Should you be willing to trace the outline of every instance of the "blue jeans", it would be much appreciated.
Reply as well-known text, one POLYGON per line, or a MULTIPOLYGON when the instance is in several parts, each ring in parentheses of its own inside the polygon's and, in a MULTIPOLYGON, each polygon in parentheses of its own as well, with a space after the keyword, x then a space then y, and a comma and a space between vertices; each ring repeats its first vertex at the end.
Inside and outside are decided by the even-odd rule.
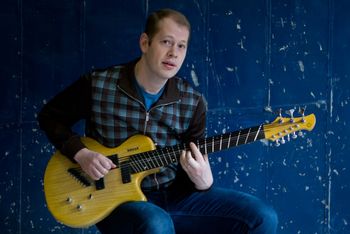
POLYGON ((192 191, 179 191, 172 189, 145 193, 149 202, 129 202, 121 205, 109 216, 96 225, 102 233, 108 233, 129 234, 133 233, 152 234, 170 234, 174 233, 181 234, 200 234, 229 233, 272 234, 276 233, 277 225, 277 216, 274 210, 255 197, 251 195, 233 190, 212 187, 210 190, 202 192, 192 191))

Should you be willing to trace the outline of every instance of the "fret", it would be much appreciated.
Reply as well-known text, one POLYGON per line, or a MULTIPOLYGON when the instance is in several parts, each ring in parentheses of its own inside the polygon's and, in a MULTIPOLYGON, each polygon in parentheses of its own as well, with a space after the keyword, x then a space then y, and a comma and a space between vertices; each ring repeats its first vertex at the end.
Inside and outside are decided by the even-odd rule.
POLYGON ((143 153, 144 157, 147 167, 146 169, 150 169, 155 168, 153 160, 151 155, 150 152, 147 152, 143 153))
POLYGON ((238 146, 238 144, 240 136, 241 131, 240 129, 237 137, 236 146, 238 146))
POLYGON ((149 154, 141 154, 145 157, 143 157, 146 165, 145 169, 147 170, 148 169, 152 169, 153 168, 151 164, 151 157, 150 159, 149 154))
POLYGON ((215 152, 215 143, 214 145, 215 141, 214 137, 212 137, 212 138, 212 152, 215 152))
POLYGON ((228 140, 227 148, 230 148, 231 134, 230 132, 228 140))
POLYGON ((172 154, 174 157, 172 161, 174 162, 172 163, 177 163, 178 161, 177 154, 174 149, 174 147, 171 147, 172 151, 172 154))
POLYGON ((169 151, 169 147, 165 147, 167 148, 164 148, 166 152, 165 152, 164 156, 166 160, 167 164, 168 165, 172 163, 171 153, 170 155, 169 151), (167 159, 168 157, 168 161, 167 159))
POLYGON ((259 127, 254 139, 254 141, 256 141, 261 129, 261 126, 263 125, 259 125, 259 127))
POLYGON ((139 155, 135 155, 131 157, 131 161, 135 164, 136 168, 136 172, 140 172, 143 171, 142 167, 139 162, 140 162, 137 156, 139 155))
POLYGON ((249 128, 246 138, 244 143, 246 144, 251 130, 251 128, 249 128))
POLYGON ((221 134, 220 141, 220 147, 219 149, 221 152, 222 148, 222 140, 223 136, 221 134))
POLYGON ((137 166, 137 164, 135 164, 133 159, 131 157, 129 163, 132 169, 135 173, 138 172, 140 172, 137 166))
POLYGON ((158 152, 158 157, 157 157, 160 161, 161 166, 165 166, 166 165, 162 159, 164 156, 159 154, 158 152))
POLYGON ((160 159, 159 154, 157 151, 154 151, 153 157, 155 162, 156 162, 158 167, 159 167, 163 166, 162 161, 160 159), (160 161, 159 163, 159 159, 160 161))
POLYGON ((148 168, 150 168, 150 169, 154 168, 152 165, 152 159, 148 157, 147 159, 146 159, 148 164, 148 168))
POLYGON ((157 167, 154 161, 155 161, 153 154, 150 153, 152 152, 148 153, 148 155, 150 162, 152 162, 153 165, 152 168, 156 168, 157 167))
POLYGON ((143 171, 148 169, 147 163, 147 159, 146 161, 143 156, 145 155, 142 153, 143 154, 139 154, 140 162, 142 166, 142 169, 143 171))

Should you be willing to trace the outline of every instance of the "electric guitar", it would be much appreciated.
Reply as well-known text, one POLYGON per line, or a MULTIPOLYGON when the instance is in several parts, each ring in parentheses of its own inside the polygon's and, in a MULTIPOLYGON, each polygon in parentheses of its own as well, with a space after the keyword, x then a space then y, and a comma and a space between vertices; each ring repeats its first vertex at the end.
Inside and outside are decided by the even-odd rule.
MULTIPOLYGON (((90 138, 82 138, 83 143, 91 150, 98 152, 110 158, 118 166, 101 179, 96 181, 92 180, 80 167, 58 151, 51 158, 47 166, 44 177, 44 191, 48 208, 56 220, 68 226, 78 228, 91 226, 105 218, 119 205, 128 201, 147 201, 139 185, 143 178, 158 171, 161 167, 178 162, 181 151, 189 149, 188 144, 183 144, 157 149, 151 139, 142 135, 134 135, 115 148, 107 148, 90 138)), ((302 130, 311 131, 315 125, 316 119, 314 114, 295 118, 276 118, 274 122, 233 132, 206 138, 198 141, 196 145, 203 154, 207 154, 264 139, 274 141, 278 144, 285 142, 286 138, 296 138, 296 132, 302 130)))

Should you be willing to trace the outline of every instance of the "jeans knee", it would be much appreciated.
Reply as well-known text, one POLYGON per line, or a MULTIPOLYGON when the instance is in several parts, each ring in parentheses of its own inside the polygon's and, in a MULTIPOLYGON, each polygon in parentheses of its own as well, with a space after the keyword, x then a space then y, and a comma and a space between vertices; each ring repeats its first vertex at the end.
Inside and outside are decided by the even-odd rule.
POLYGON ((262 210, 261 215, 261 225, 260 225, 262 229, 269 230, 269 231, 265 233, 275 233, 277 229, 278 221, 278 216, 275 210, 271 207, 266 207, 262 210))
POLYGON ((175 230, 174 225, 172 219, 170 215, 164 211, 157 210, 159 211, 155 212, 149 212, 144 218, 143 224, 139 227, 142 231, 139 233, 143 233, 162 234, 167 233, 172 234, 170 233, 175 233, 175 230))

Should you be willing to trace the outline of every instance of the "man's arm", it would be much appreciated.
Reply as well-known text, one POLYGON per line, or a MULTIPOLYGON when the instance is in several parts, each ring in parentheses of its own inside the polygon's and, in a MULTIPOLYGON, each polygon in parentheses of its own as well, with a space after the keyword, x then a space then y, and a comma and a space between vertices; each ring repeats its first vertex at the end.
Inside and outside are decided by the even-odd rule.
POLYGON ((78 80, 57 95, 44 106, 38 115, 39 126, 46 134, 51 143, 63 154, 72 159, 78 151, 85 147, 83 143, 82 143, 78 134, 72 131, 72 126, 80 120, 83 119, 87 119, 89 115, 91 95, 91 87, 90 80, 87 76, 83 76, 78 80))
POLYGON ((91 78, 88 76, 84 76, 56 96, 43 107, 38 117, 40 127, 46 134, 49 139, 58 150, 73 161, 78 162, 82 168, 92 179, 97 180, 107 174, 111 168, 117 167, 110 159, 99 153, 92 151, 86 148, 84 144, 82 143, 78 134, 72 131, 72 126, 78 121, 83 119, 88 120, 90 116, 91 106, 91 78))

